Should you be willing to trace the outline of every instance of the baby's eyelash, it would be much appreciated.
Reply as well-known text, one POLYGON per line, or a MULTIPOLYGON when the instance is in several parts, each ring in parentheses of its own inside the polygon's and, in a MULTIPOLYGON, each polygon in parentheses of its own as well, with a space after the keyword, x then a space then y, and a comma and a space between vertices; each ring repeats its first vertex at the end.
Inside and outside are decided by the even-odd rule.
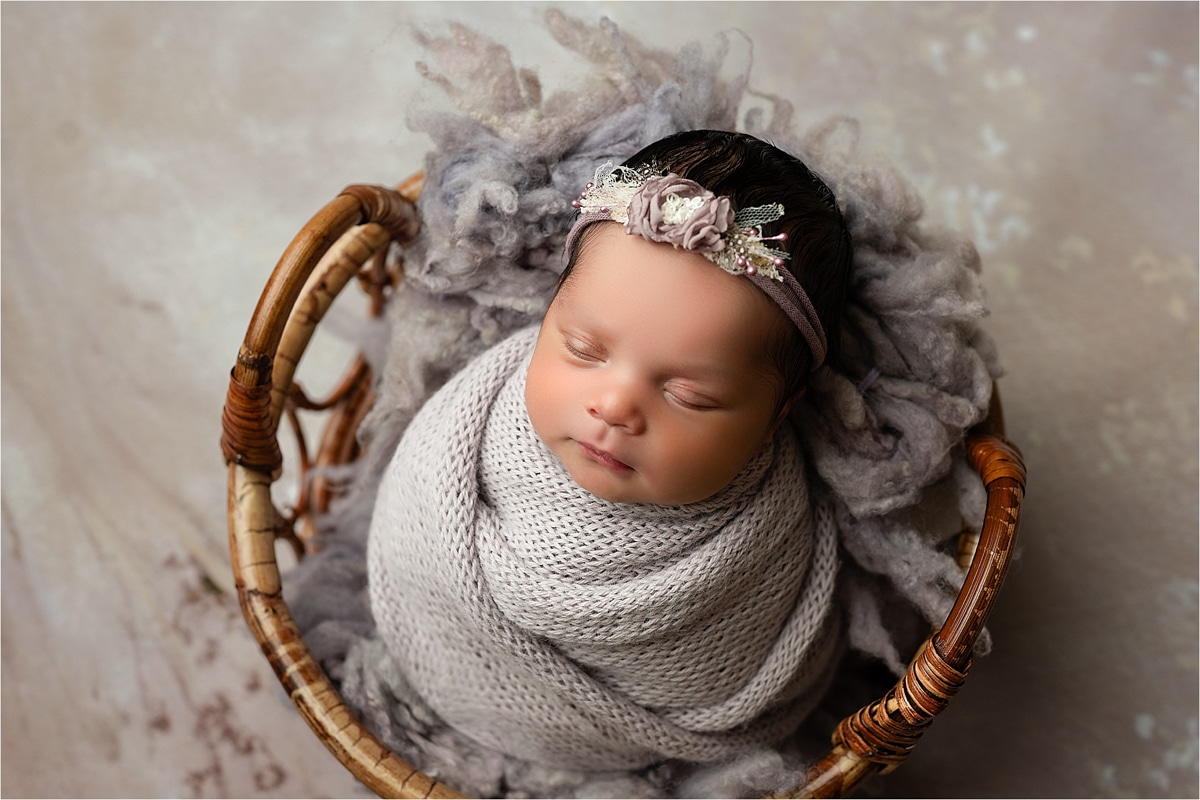
POLYGON ((685 407, 693 410, 704 411, 714 410, 721 407, 718 402, 708 397, 691 392, 681 392, 677 389, 673 391, 669 388, 667 392, 672 398, 672 399, 685 407))
POLYGON ((566 350, 572 355, 583 360, 590 361, 595 361, 600 360, 600 356, 591 348, 584 350, 574 344, 569 337, 563 336, 563 344, 566 350))

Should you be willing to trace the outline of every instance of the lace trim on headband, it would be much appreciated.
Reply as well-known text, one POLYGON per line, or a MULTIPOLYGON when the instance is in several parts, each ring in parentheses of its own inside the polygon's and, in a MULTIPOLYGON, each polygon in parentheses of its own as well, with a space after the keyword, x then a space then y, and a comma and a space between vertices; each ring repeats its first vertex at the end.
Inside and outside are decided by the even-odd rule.
POLYGON ((761 226, 783 217, 784 207, 776 203, 733 211, 729 198, 716 196, 698 183, 652 167, 615 167, 610 161, 597 169, 593 179, 573 204, 584 217, 599 215, 625 224, 627 233, 640 235, 648 240, 665 242, 698 253, 733 275, 761 273, 773 280, 784 280, 779 270, 790 254, 765 243, 786 241, 786 234, 769 237, 761 236, 761 226))

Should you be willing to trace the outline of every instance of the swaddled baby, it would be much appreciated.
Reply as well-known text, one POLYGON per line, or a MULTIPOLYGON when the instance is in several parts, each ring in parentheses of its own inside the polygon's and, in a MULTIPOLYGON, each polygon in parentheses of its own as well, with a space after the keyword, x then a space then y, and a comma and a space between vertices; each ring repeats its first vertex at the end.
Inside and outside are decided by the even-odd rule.
POLYGON ((369 540, 368 563, 373 616, 394 660, 427 705, 454 728, 507 755, 584 770, 633 769, 668 758, 711 762, 750 746, 773 744, 794 730, 821 697, 841 650, 841 618, 833 603, 838 539, 830 511, 810 500, 803 456, 789 414, 814 370, 831 357, 851 259, 850 239, 831 192, 798 159, 748 135, 694 130, 662 139, 618 167, 602 166, 575 203, 581 212, 566 241, 569 262, 541 327, 519 331, 472 362, 429 401, 409 426, 380 484, 369 540))

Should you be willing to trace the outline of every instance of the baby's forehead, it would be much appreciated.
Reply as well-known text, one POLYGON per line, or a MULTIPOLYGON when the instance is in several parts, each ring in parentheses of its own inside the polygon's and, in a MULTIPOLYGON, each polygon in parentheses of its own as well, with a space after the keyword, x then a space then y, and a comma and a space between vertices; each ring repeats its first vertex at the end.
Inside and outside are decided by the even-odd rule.
POLYGON ((748 280, 723 273, 720 268, 699 257, 694 270, 656 272, 657 265, 651 262, 631 268, 629 263, 612 262, 603 248, 597 253, 581 254, 570 276, 564 281, 554 301, 558 315, 599 335, 634 337, 656 350, 663 359, 695 372, 720 368, 757 367, 767 360, 791 326, 785 314, 748 280))

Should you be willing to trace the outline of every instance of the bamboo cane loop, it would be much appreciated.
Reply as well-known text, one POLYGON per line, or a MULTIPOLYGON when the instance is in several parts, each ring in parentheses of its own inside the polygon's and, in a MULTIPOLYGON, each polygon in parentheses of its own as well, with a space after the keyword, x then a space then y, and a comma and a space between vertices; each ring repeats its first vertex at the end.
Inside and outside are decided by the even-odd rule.
POLYGON ((983 628, 1005 578, 1019 528, 1019 510, 1023 500, 1026 474, 1022 458, 1017 449, 992 433, 970 437, 967 444, 968 458, 979 473, 988 491, 988 501, 984 523, 971 567, 953 608, 935 639, 938 650, 954 668, 965 669, 976 639, 983 628))
POLYGON ((350 368, 343 383, 345 390, 341 402, 333 409, 324 429, 314 465, 316 472, 311 485, 310 512, 305 518, 300 537, 307 542, 313 542, 317 532, 313 523, 314 516, 327 512, 333 499, 339 494, 339 488, 333 485, 324 471, 328 467, 352 463, 359 454, 356 433, 360 424, 374 403, 375 393, 371 386, 372 373, 360 353, 350 368))
POLYGON ((363 260, 385 245, 393 235, 409 239, 417 230, 417 219, 410 200, 382 187, 350 187, 319 212, 293 241, 277 265, 259 301, 233 371, 223 417, 222 449, 229 465, 229 534, 234 576, 243 616, 297 708, 329 750, 371 789, 382 796, 419 798, 460 796, 393 755, 354 718, 311 655, 284 601, 274 546, 281 522, 270 495, 271 482, 278 476, 282 460, 275 437, 285 395, 292 382, 293 373, 318 321, 363 260), (331 245, 355 224, 362 224, 326 262, 320 276, 297 303, 315 268, 331 245), (277 408, 272 410, 272 387, 279 385, 277 408), (285 359, 275 360, 284 341, 285 359))
MULTIPOLYGON (((226 402, 223 410, 221 447, 227 463, 235 463, 278 477, 281 468, 282 458, 275 435, 271 412, 271 383, 246 386, 231 375, 226 402)), ((256 373, 266 368, 259 360, 255 365, 246 368, 256 373)), ((242 363, 244 352, 239 355, 238 364, 242 363)))
POLYGON ((230 537, 234 574, 243 615, 294 704, 325 745, 353 774, 380 796, 411 798, 452 798, 461 796, 416 770, 386 748, 348 710, 318 664, 312 658, 283 598, 274 548, 275 534, 271 511, 270 478, 263 473, 231 463, 229 485, 230 537))
POLYGON ((237 463, 278 476, 283 460, 275 436, 278 414, 270 412, 272 374, 275 356, 288 318, 302 289, 320 258, 352 225, 375 222, 395 235, 410 239, 420 225, 413 204, 393 190, 374 186, 351 186, 317 213, 293 240, 276 266, 260 298, 247 330, 237 361, 232 371, 223 418, 222 449, 227 463, 237 463))
POLYGON ((890 771, 906 759, 937 714, 943 710, 965 681, 966 673, 949 666, 936 650, 933 640, 922 650, 901 679, 882 699, 864 707, 840 722, 833 736, 834 744, 842 744, 860 756, 881 766, 884 772, 890 771))
POLYGON ((390 240, 390 234, 383 226, 376 223, 369 223, 354 228, 341 237, 314 268, 302 294, 296 303, 288 320, 277 351, 273 374, 270 410, 272 424, 277 427, 292 384, 296 368, 323 317, 344 287, 358 272, 364 262, 385 247, 390 240))
POLYGON ((1002 430, 1003 421, 998 415, 967 439, 968 458, 980 475, 988 492, 985 520, 967 576, 947 620, 920 651, 900 681, 879 700, 868 705, 841 721, 834 732, 834 750, 809 769, 800 785, 780 797, 842 797, 869 774, 894 770, 913 750, 921 736, 963 684, 970 665, 970 653, 992 609, 1013 553, 1026 477, 1020 452, 991 431, 1002 430))
POLYGON ((881 766, 862 757, 842 744, 835 744, 829 754, 807 769, 799 786, 790 792, 766 795, 767 798, 839 798, 847 796, 857 784, 867 777, 880 771, 881 766))

